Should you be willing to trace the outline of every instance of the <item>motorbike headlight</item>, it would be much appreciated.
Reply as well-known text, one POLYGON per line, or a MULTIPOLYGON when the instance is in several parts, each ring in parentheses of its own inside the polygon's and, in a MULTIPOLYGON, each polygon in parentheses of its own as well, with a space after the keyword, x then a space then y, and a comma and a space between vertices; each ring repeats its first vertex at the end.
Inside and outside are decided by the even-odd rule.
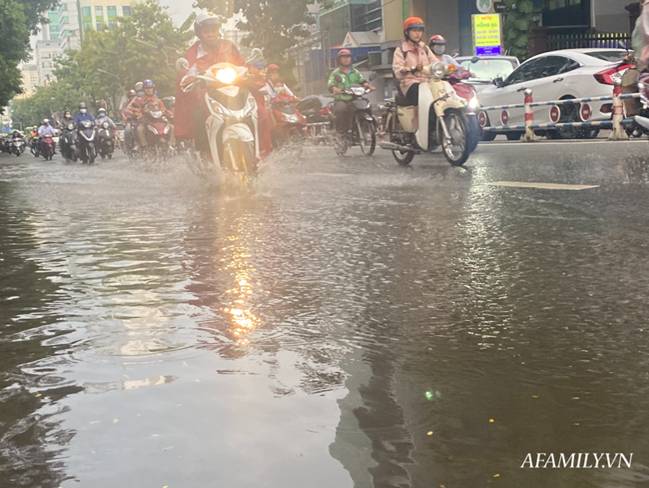
POLYGON ((442 79, 446 74, 446 68, 444 64, 445 63, 438 62, 440 63, 435 63, 431 68, 431 73, 432 77, 438 79, 442 79))
POLYGON ((356 96, 361 96, 365 94, 365 88, 361 87, 352 87, 351 89, 352 93, 356 96))
POLYGON ((104 129, 108 129, 109 127, 109 126, 108 122, 104 122, 102 125, 102 126, 104 129))
POLYGON ((215 76, 217 80, 221 83, 226 85, 230 85, 234 83, 237 78, 237 73, 235 69, 231 68, 224 68, 217 71, 215 76))
POLYGON ((478 110, 480 106, 480 103, 477 95, 476 95, 469 101, 468 106, 468 108, 474 111, 478 110))

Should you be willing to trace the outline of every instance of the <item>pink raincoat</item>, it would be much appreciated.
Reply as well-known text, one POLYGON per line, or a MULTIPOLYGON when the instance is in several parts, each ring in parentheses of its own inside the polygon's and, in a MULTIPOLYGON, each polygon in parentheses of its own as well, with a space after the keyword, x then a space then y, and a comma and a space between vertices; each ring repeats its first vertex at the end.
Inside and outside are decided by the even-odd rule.
POLYGON ((414 68, 427 66, 436 62, 438 59, 423 41, 417 44, 405 39, 395 51, 393 61, 393 69, 396 79, 400 81, 400 87, 403 94, 406 95, 408 90, 413 84, 427 81, 428 78, 420 74, 410 72, 414 68))

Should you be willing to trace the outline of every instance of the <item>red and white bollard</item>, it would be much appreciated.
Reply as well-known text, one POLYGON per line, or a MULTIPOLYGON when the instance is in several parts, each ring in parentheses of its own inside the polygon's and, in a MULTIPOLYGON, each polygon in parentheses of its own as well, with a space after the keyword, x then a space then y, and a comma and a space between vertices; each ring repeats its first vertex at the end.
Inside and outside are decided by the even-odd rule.
POLYGON ((529 88, 524 91, 525 99, 524 97, 525 111, 525 131, 524 140, 527 142, 534 142, 536 139, 535 134, 533 129, 534 119, 533 109, 531 105, 533 102, 533 91, 529 88))
POLYGON ((621 80, 617 80, 614 82, 613 101, 613 128, 609 140, 628 140, 629 137, 623 125, 624 115, 624 106, 620 96, 622 92, 621 84, 621 80))

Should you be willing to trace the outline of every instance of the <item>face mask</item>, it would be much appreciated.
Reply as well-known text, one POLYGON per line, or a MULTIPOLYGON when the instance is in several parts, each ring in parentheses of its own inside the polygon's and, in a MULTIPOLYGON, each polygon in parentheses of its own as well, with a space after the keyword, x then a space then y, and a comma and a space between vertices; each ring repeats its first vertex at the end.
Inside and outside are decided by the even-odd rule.
POLYGON ((80 113, 82 114, 86 114, 87 113, 87 109, 80 109, 80 113))
POLYGON ((433 51, 436 55, 440 56, 446 53, 446 46, 442 45, 436 45, 433 47, 433 51))

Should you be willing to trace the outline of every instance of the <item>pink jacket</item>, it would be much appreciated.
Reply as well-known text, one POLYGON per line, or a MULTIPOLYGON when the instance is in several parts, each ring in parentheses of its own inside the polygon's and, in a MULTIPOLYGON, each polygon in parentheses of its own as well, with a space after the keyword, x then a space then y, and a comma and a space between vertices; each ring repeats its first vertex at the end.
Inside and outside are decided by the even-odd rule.
POLYGON ((400 81, 400 88, 404 95, 413 84, 428 81, 426 77, 410 72, 411 69, 420 66, 427 66, 439 60, 426 45, 423 41, 417 45, 408 40, 404 40, 399 47, 395 50, 393 62, 393 69, 396 79, 400 81))
POLYGON ((649 66, 649 3, 645 0, 642 4, 642 12, 638 19, 632 36, 632 40, 638 67, 641 71, 646 70, 649 66))

